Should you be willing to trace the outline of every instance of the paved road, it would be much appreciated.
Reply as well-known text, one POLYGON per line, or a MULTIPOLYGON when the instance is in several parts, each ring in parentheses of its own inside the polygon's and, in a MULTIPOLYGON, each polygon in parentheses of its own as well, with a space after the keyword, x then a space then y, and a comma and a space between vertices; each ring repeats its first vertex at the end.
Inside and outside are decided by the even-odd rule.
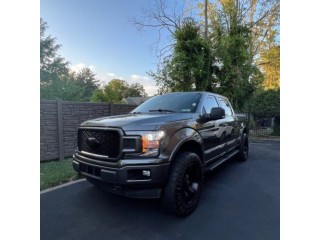
POLYGON ((163 211, 158 200, 146 200, 130 199, 99 191, 85 181, 49 192, 41 194, 41 239, 134 239, 151 240, 164 239, 187 239, 249 240, 280 239, 280 169, 279 142, 266 141, 260 142, 255 142, 250 143, 251 151, 249 159, 244 163, 230 161, 206 177, 204 189, 199 206, 193 214, 186 218, 178 218, 163 211))

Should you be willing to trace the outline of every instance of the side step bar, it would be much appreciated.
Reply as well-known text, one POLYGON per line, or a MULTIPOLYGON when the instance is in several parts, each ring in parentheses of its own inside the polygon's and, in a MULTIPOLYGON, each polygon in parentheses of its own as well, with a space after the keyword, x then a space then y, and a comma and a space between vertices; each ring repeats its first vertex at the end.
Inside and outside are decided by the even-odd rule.
POLYGON ((239 152, 238 148, 237 150, 233 151, 222 158, 218 161, 216 161, 206 166, 205 165, 204 171, 211 171, 220 165, 234 156, 239 152))

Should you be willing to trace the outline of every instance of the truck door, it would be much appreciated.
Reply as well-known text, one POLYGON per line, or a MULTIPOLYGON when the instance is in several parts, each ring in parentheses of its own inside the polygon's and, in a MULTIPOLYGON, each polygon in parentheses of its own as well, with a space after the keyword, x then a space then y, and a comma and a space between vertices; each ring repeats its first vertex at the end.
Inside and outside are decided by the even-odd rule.
MULTIPOLYGON (((208 161, 213 159, 223 152, 225 141, 224 136, 225 138, 225 133, 224 119, 220 119, 218 120, 213 120, 200 124, 198 130, 203 140, 205 152, 205 159, 208 161)), ((202 111, 201 115, 210 113, 212 108, 214 107, 218 107, 218 104, 216 98, 212 95, 207 95, 203 103, 202 111)))
POLYGON ((225 114, 224 125, 226 133, 225 140, 226 144, 224 149, 226 152, 233 149, 237 144, 237 139, 239 135, 239 123, 237 118, 235 115, 230 103, 227 98, 221 97, 219 95, 218 99, 219 105, 225 110, 225 114))

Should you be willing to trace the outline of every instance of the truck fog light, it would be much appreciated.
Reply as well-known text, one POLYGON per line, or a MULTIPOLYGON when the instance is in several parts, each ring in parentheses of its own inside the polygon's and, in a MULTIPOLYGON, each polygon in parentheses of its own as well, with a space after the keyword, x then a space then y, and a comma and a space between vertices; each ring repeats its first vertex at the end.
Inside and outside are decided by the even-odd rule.
POLYGON ((148 170, 142 170, 142 175, 145 176, 150 177, 151 176, 151 172, 148 170))

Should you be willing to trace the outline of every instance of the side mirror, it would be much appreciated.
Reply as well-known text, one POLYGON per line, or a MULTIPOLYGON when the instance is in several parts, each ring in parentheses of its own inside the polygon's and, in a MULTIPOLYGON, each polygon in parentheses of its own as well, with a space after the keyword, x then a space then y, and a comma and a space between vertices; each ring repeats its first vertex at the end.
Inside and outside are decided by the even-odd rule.
POLYGON ((200 117, 199 121, 203 123, 206 122, 213 120, 216 120, 225 118, 225 110, 223 108, 219 107, 214 107, 213 109, 212 107, 210 114, 205 114, 200 117))
POLYGON ((225 116, 225 110, 223 108, 219 107, 215 107, 211 109, 210 116, 210 120, 214 120, 223 119, 225 116))

